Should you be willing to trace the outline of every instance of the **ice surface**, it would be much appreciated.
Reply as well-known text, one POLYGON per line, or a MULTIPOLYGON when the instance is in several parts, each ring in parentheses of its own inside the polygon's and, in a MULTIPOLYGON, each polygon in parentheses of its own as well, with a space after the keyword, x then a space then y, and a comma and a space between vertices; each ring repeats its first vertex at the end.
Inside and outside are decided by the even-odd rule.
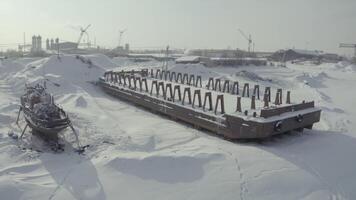
MULTIPOLYGON (((292 101, 297 102, 304 100, 315 100, 317 105, 323 109, 322 120, 314 128, 303 133, 293 133, 261 142, 233 143, 143 110, 133 105, 108 96, 90 82, 95 80, 107 70, 116 67, 123 69, 134 69, 135 63, 124 59, 110 59, 100 55, 86 56, 94 62, 93 66, 80 62, 75 56, 65 55, 59 59, 55 56, 42 59, 3 60, 0 67, 0 199, 166 199, 333 199, 356 199, 356 162, 354 158, 356 153, 356 110, 354 104, 356 93, 351 90, 356 81, 355 67, 347 63, 325 64, 318 66, 287 64, 287 68, 271 67, 209 68, 199 65, 169 65, 170 69, 185 73, 202 75, 206 78, 212 76, 278 88, 284 88, 292 91, 292 101), (79 156, 70 148, 76 144, 69 131, 62 133, 67 142, 65 153, 55 154, 45 148, 43 143, 34 136, 26 134, 23 141, 15 141, 6 134, 12 130, 18 134, 20 130, 15 125, 19 101, 19 95, 23 94, 24 83, 34 83, 47 79, 48 90, 55 95, 56 101, 67 111, 79 133, 82 144, 91 144, 84 155, 79 156), (258 81, 248 74, 256 75, 263 79, 258 81), (41 152, 31 151, 30 148, 43 150, 41 152)), ((162 68, 162 62, 151 61, 147 63, 140 63, 137 68, 162 68)), ((19 125, 24 126, 23 119, 19 125)))

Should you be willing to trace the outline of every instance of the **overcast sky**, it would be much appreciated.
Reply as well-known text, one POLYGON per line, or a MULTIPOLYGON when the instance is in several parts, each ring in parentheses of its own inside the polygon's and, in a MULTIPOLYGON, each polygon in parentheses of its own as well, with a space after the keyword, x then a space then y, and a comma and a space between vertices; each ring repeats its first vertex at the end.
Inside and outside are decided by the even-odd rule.
POLYGON ((353 50, 340 50, 337 43, 344 42, 356 43, 356 0, 0 0, 0 44, 22 42, 24 31, 28 42, 33 34, 41 34, 43 38, 52 37, 58 37, 64 40, 76 41, 79 35, 79 31, 72 27, 79 26, 93 25, 88 31, 93 42, 95 36, 97 44, 109 47, 117 46, 119 29, 128 29, 123 38, 124 43, 128 42, 133 47, 161 47, 167 45, 177 48, 234 48, 247 49, 247 41, 237 32, 238 28, 251 35, 256 45, 256 50, 270 51, 283 48, 318 49, 333 52, 352 54, 353 50))

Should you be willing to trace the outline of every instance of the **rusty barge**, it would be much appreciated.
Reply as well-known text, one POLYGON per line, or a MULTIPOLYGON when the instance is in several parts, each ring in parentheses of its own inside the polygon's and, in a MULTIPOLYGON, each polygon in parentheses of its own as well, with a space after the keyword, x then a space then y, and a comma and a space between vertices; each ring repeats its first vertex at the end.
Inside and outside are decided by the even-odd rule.
POLYGON ((140 106, 157 113, 165 115, 175 120, 179 120, 192 125, 196 128, 204 129, 228 139, 256 139, 269 137, 273 135, 280 134, 295 130, 301 131, 305 128, 311 129, 314 123, 320 122, 321 109, 315 107, 314 102, 291 103, 289 90, 286 93, 286 99, 284 104, 283 101, 282 89, 277 89, 274 102, 271 101, 272 97, 271 88, 267 86, 260 98, 260 85, 255 85, 250 91, 250 85, 246 82, 241 89, 238 82, 223 81, 219 79, 209 78, 206 85, 203 87, 201 76, 158 70, 149 70, 145 69, 138 71, 108 71, 99 79, 98 84, 104 91, 113 96, 140 106), (230 110, 226 109, 225 105, 226 95, 231 102, 232 98, 236 103, 229 103, 230 110), (234 104, 234 108, 230 107, 234 104))

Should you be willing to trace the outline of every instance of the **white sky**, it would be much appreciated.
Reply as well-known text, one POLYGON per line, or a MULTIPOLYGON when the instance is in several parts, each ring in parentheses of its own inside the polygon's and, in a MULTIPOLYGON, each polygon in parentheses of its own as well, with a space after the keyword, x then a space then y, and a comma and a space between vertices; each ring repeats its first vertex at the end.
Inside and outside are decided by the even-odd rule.
POLYGON ((43 38, 52 37, 58 37, 64 40, 76 41, 79 35, 79 31, 73 30, 73 26, 92 24, 89 32, 93 41, 95 35, 98 44, 109 47, 117 45, 119 29, 127 28, 128 32, 124 34, 123 43, 129 42, 132 47, 162 47, 168 44, 176 48, 236 48, 247 49, 247 43, 237 31, 239 27, 247 33, 251 33, 256 45, 256 50, 275 50, 283 48, 321 49, 326 51, 352 54, 352 49, 343 50, 337 47, 340 42, 347 42, 356 43, 356 0, 0 0, 0 44, 23 42, 23 32, 26 32, 28 42, 33 34, 41 34, 43 38))

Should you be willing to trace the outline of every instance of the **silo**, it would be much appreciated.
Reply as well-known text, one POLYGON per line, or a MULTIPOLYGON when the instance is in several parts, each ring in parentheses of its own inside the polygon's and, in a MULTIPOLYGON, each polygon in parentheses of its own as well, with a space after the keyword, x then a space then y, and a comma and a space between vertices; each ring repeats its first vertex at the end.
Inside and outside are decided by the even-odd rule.
POLYGON ((51 39, 50 48, 51 50, 55 49, 54 46, 54 42, 53 38, 51 39))
POLYGON ((36 37, 37 36, 33 36, 32 39, 32 49, 31 47, 32 52, 35 52, 37 48, 36 37))
POLYGON ((42 38, 39 34, 37 37, 37 51, 42 51, 42 38))
POLYGON ((49 39, 46 39, 46 49, 49 50, 50 48, 50 43, 49 39))

